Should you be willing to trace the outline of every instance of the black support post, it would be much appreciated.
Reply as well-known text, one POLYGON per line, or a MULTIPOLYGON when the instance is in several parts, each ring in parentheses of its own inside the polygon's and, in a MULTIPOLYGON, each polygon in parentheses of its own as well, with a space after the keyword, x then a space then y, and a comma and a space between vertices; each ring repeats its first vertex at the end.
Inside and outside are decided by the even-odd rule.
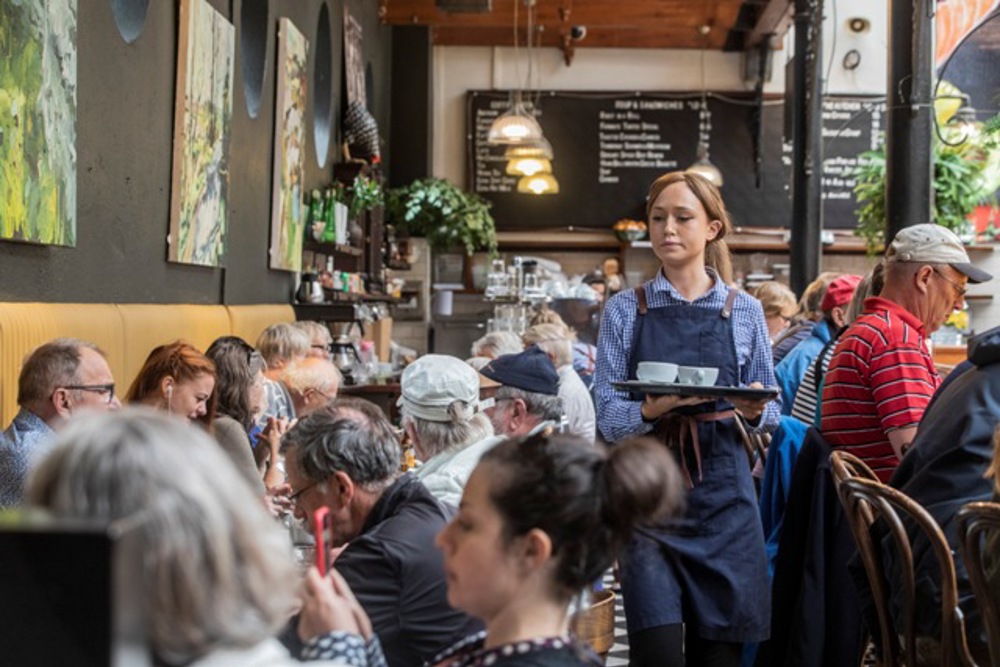
POLYGON ((886 144, 886 190, 887 244, 902 227, 931 221, 933 207, 932 106, 933 84, 933 0, 889 0, 889 23, 886 144))
POLYGON ((821 179, 822 175, 822 137, 821 130, 822 108, 822 0, 795 0, 795 47, 793 117, 793 191, 790 254, 790 274, 791 288, 799 295, 819 273, 821 258, 822 207, 821 179))

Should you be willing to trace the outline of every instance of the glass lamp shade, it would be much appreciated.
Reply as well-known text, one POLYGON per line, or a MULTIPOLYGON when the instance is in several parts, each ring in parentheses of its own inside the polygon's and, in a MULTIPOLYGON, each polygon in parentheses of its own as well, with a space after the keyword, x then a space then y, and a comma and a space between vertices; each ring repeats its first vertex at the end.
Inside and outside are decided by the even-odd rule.
POLYGON ((552 170, 551 162, 545 158, 525 157, 512 159, 508 162, 506 168, 507 175, 524 176, 534 176, 535 174, 544 173, 551 174, 552 170))
POLYGON ((531 113, 527 111, 520 99, 520 95, 516 95, 510 109, 509 109, 494 120, 488 132, 487 142, 491 144, 516 145, 528 142, 535 142, 542 139, 542 129, 531 113))
POLYGON ((687 171, 697 173, 708 180, 717 187, 723 186, 723 178, 719 169, 709 160, 708 153, 708 147, 703 143, 698 146, 698 159, 691 165, 687 169, 687 171))
POLYGON ((526 193, 539 195, 546 194, 555 194, 559 192, 559 185, 555 178, 550 174, 546 173, 541 173, 531 176, 525 176, 518 180, 517 191, 520 193, 526 193))
POLYGON ((553 150, 549 141, 543 136, 534 141, 526 141, 515 145, 511 145, 506 148, 504 152, 504 158, 508 160, 514 160, 520 158, 531 158, 551 160, 554 158, 553 150))

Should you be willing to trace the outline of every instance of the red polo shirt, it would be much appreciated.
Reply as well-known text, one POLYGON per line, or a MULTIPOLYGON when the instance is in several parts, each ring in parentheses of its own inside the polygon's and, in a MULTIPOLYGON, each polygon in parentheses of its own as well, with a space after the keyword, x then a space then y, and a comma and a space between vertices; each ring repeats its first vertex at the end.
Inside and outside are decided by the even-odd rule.
POLYGON ((863 314, 841 336, 827 372, 822 397, 821 431, 831 446, 849 451, 866 462, 884 482, 888 481, 899 462, 886 435, 894 429, 918 425, 933 394, 941 382, 927 348, 922 323, 908 311, 892 301, 876 297, 865 300, 863 314))

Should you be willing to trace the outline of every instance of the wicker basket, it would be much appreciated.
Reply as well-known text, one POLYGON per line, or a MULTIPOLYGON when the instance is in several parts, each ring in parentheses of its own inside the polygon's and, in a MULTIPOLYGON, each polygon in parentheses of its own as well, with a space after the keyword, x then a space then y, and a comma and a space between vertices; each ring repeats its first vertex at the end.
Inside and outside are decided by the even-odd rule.
POLYGON ((571 620, 571 629, 581 641, 588 645, 604 659, 614 644, 615 622, 615 595, 612 590, 594 591, 591 595, 591 603, 589 607, 575 614, 571 620))

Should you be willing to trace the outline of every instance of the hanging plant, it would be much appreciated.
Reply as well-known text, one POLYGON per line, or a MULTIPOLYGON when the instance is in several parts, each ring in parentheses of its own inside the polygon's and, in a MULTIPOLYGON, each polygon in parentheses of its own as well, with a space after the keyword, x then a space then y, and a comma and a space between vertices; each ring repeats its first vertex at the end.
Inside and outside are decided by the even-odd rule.
POLYGON ((355 218, 363 212, 368 211, 384 203, 384 190, 378 181, 359 174, 355 178, 348 198, 349 214, 351 218, 355 218))
POLYGON ((426 238, 431 249, 437 252, 449 252, 461 248, 466 255, 471 255, 478 250, 486 250, 492 255, 496 255, 497 245, 494 221, 489 211, 491 203, 474 193, 465 192, 445 179, 429 178, 415 181, 409 185, 388 191, 386 206, 387 220, 393 224, 398 231, 426 238))

